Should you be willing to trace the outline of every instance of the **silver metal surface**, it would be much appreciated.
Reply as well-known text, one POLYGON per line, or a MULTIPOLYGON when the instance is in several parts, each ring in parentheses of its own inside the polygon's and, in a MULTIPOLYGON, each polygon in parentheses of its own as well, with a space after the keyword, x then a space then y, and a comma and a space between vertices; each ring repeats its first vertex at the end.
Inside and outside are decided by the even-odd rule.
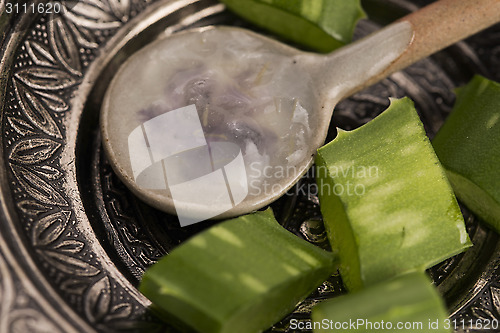
MULTIPOLYGON (((151 208, 136 199, 116 177, 102 152, 98 124, 100 104, 108 82, 124 59, 150 41, 184 29, 214 24, 246 25, 214 0, 81 0, 86 9, 74 15, 17 15, 1 26, 5 31, 1 40, 0 63, 0 126, 2 133, 0 140, 0 333, 20 332, 175 331, 162 323, 147 310, 149 303, 136 289, 139 279, 146 268, 189 236, 214 223, 208 222, 180 229, 175 218, 151 208)), ((414 101, 431 138, 444 120, 454 102, 453 89, 467 82, 475 72, 500 81, 500 50, 497 42, 500 28, 496 26, 413 66, 339 104, 333 119, 328 140, 335 136, 335 126, 351 129, 369 121, 387 106, 389 97, 410 96, 414 101)), ((431 275, 445 297, 455 319, 500 319, 500 273, 497 235, 484 227, 464 209, 469 233, 475 245, 469 252, 446 261, 430 270, 431 275)), ((292 232, 322 247, 328 247, 323 232, 317 197, 303 190, 315 180, 311 170, 289 193, 272 205, 279 221, 292 232)), ((288 327, 290 319, 308 320, 310 307, 322 299, 344 292, 340 278, 334 275, 291 314, 273 328, 272 332, 292 332, 288 327)), ((383 23, 427 1, 371 0, 364 3, 375 19, 383 23)), ((376 28, 374 23, 364 22, 357 33, 362 35, 376 28)))

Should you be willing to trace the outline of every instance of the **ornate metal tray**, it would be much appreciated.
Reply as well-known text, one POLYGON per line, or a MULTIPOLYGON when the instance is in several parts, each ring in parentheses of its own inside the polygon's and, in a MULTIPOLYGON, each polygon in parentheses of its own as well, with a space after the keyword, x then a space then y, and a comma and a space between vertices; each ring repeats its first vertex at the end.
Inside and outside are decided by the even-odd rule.
MULTIPOLYGON (((139 279, 146 268, 185 239, 214 222, 207 222, 184 228, 179 228, 176 218, 152 209, 132 196, 114 174, 102 152, 98 127, 100 103, 110 78, 127 56, 151 40, 191 27, 217 24, 249 26, 225 10, 224 6, 212 0, 80 0, 80 9, 66 15, 29 13, 8 16, 4 13, 6 1, 0 0, 0 29, 3 33, 0 42, 0 106, 0 311, 0 333, 19 332, 70 332, 115 331, 176 332, 148 312, 149 302, 136 289, 139 279)), ((453 88, 466 83, 475 72, 500 81, 500 26, 496 26, 450 48, 399 73, 341 103, 335 112, 333 125, 348 129, 356 127, 370 120, 387 106, 389 97, 409 96, 414 100, 430 136, 434 135, 448 113, 454 101, 453 88)), ((469 319, 500 319, 500 278, 498 237, 464 209, 468 229, 475 246, 465 254, 443 262, 430 270, 431 275, 446 299, 452 318, 466 322, 457 326, 457 331, 474 331, 466 326, 469 319)), ((321 246, 327 246, 316 196, 306 190, 315 179, 310 171, 289 193, 272 205, 280 222, 299 236, 321 246)), ((365 0, 364 5, 372 20, 361 24, 357 33, 362 35, 424 4, 430 0, 365 0)), ((269 332, 292 332, 289 326, 291 317, 307 322, 311 306, 323 299, 343 292, 340 277, 332 276, 291 314, 273 327, 269 332)), ((336 136, 333 126, 328 139, 336 136)))

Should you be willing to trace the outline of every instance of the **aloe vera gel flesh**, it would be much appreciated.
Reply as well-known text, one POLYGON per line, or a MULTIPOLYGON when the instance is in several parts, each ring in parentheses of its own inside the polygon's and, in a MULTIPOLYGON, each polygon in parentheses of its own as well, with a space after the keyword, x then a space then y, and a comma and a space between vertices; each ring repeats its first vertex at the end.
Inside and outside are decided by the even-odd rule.
POLYGON ((470 209, 491 227, 500 233, 500 84, 477 75, 469 84, 459 90, 456 103, 450 115, 433 140, 433 144, 440 161, 447 170, 447 174, 458 198, 470 209))
POLYGON ((442 167, 426 135, 422 124, 410 99, 392 100, 389 108, 379 116, 364 126, 349 132, 339 130, 338 136, 331 142, 318 150, 316 160, 318 185, 321 209, 332 248, 338 252, 341 261, 340 270, 344 282, 348 289, 355 290, 413 271, 422 271, 450 257, 463 251, 471 245, 458 204, 442 167))
POLYGON ((445 304, 434 286, 424 272, 414 272, 391 280, 382 282, 358 292, 337 297, 323 302, 313 308, 312 317, 314 332, 356 332, 360 333, 379 332, 403 332, 448 333, 452 331, 445 304))
POLYGON ((193 237, 175 249, 146 272, 141 283, 140 289, 169 320, 180 322, 203 333, 252 333, 264 331, 294 309, 298 302, 305 298, 337 269, 337 257, 333 254, 302 240, 282 227, 274 218, 272 211, 268 210, 247 215, 221 223, 193 237))

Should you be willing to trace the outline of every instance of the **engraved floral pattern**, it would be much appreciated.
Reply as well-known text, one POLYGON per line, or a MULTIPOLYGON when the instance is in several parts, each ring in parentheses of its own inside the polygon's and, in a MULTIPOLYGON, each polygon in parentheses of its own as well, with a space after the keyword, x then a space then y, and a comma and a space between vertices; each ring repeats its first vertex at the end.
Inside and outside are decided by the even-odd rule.
POLYGON ((462 330, 468 332, 484 332, 497 331, 500 327, 500 289, 496 284, 497 281, 491 281, 493 282, 485 287, 482 293, 472 304, 468 310, 452 319, 453 326, 457 326, 458 331, 462 330))
POLYGON ((87 316, 93 324, 97 324, 107 322, 127 319, 132 312, 132 306, 127 303, 112 304, 112 293, 109 278, 107 277, 103 277, 89 289, 88 293, 86 294, 85 311, 87 316))
POLYGON ((106 1, 92 0, 85 0, 79 1, 76 4, 72 1, 68 1, 68 8, 71 8, 66 15, 67 18, 74 23, 79 26, 90 29, 111 29, 119 27, 124 22, 128 20, 129 16, 130 4, 130 0, 110 0, 106 1))
MULTIPOLYGON (((19 59, 28 59, 22 66, 17 66, 12 75, 10 90, 12 101, 11 112, 7 113, 4 124, 11 133, 16 134, 8 142, 6 152, 11 175, 23 194, 17 205, 20 213, 28 217, 28 236, 35 251, 46 267, 61 280, 59 288, 64 292, 74 295, 80 300, 82 311, 89 322, 105 330, 107 324, 119 321, 124 325, 135 309, 127 297, 112 296, 120 289, 92 258, 94 254, 78 236, 78 232, 75 228, 75 218, 64 190, 64 174, 60 165, 60 158, 65 136, 62 123, 66 113, 70 111, 70 96, 81 81, 88 63, 81 56, 86 49, 95 50, 100 46, 95 32, 118 28, 129 19, 132 3, 128 0, 108 0, 104 1, 84 0, 74 4, 67 2, 68 13, 64 15, 53 14, 41 19, 38 29, 44 38, 27 38, 20 47, 21 55, 19 59)), ((59 332, 57 328, 34 311, 26 310, 10 311, 5 292, 9 280, 4 276, 0 278, 0 294, 2 301, 0 312, 2 319, 8 314, 11 325, 0 332, 59 332)))
POLYGON ((22 284, 14 274, 10 271, 7 262, 0 251, 0 300, 2 301, 0 305, 0 333, 30 332, 39 333, 58 333, 62 332, 57 325, 47 318, 43 311, 36 307, 28 307, 26 300, 34 301, 26 293, 26 289, 18 287, 22 284), (19 302, 20 295, 24 301, 19 302))

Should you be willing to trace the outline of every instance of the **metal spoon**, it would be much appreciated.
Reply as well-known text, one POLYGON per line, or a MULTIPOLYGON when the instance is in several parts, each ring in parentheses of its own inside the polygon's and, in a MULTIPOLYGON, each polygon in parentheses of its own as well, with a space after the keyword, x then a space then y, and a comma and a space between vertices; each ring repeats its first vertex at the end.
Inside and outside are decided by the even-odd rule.
POLYGON ((334 106, 342 99, 451 44, 500 21, 500 0, 441 0, 413 13, 361 40, 328 55, 302 52, 273 40, 240 28, 214 27, 179 33, 148 45, 129 58, 116 75, 108 89, 102 108, 101 125, 105 150, 115 171, 137 196, 154 207, 178 215, 182 226, 210 218, 223 218, 243 214, 265 206, 283 194, 305 173, 312 163, 315 151, 324 143, 334 106))

